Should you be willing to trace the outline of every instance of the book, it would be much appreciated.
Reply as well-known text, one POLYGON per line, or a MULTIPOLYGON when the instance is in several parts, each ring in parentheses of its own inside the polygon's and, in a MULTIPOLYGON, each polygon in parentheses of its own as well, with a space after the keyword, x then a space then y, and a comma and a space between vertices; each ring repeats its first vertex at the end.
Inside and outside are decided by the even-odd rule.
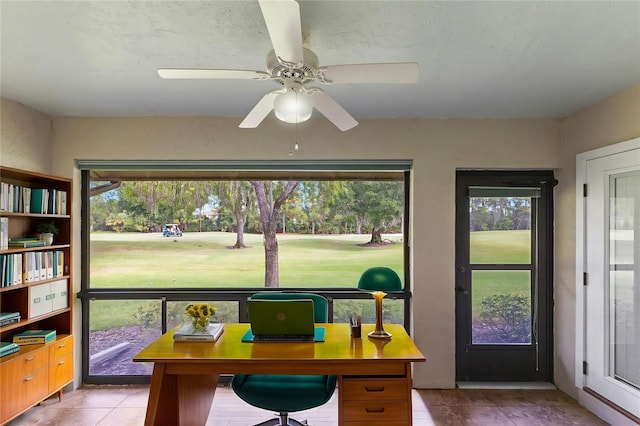
POLYGON ((45 196, 45 189, 39 188, 32 188, 31 192, 30 209, 30 213, 37 213, 39 214, 44 213, 44 205, 43 200, 45 196))
POLYGON ((19 316, 16 317, 4 319, 0 319, 0 327, 3 327, 12 324, 21 322, 20 321, 21 317, 19 316))
POLYGON ((18 318, 20 317, 20 313, 18 312, 0 312, 0 321, 3 320, 18 317, 18 318))
POLYGON ((4 250, 8 249, 8 218, 6 217, 1 217, 0 220, 0 250, 4 250))
POLYGON ((13 335, 13 342, 19 345, 28 344, 38 344, 50 342, 56 338, 56 330, 26 330, 22 332, 13 335))
POLYGON ((203 331, 196 331, 192 324, 186 324, 176 331, 173 336, 174 342, 215 342, 224 331, 224 324, 220 323, 212 323, 203 331))
POLYGON ((44 246, 46 245, 44 241, 37 239, 33 238, 35 239, 26 239, 22 240, 10 239, 8 243, 8 246, 12 248, 16 248, 17 247, 22 248, 39 247, 44 246))
POLYGON ((18 352, 20 348, 17 344, 10 342, 0 342, 0 357, 1 357, 12 354, 18 352))

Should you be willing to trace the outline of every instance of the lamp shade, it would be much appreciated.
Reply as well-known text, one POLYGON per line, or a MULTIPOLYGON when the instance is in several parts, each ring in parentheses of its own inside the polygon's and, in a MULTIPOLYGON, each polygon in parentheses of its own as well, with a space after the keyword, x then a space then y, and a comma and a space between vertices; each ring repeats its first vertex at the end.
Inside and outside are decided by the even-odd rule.
POLYGON ((309 119, 312 113, 313 108, 313 104, 309 96, 302 93, 299 93, 295 90, 287 90, 287 92, 277 96, 274 101, 274 111, 277 118, 288 123, 300 123, 309 119))
POLYGON ((402 283, 396 272, 387 267, 374 267, 368 269, 362 274, 358 283, 359 290, 378 291, 389 292, 402 290, 402 283))

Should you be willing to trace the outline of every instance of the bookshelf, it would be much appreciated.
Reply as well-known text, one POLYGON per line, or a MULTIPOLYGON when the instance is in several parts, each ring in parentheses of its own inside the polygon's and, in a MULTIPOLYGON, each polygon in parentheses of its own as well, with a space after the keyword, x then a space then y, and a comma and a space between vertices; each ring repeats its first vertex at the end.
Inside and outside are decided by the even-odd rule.
POLYGON ((18 313, 20 318, 0 316, 0 342, 12 342, 14 334, 29 330, 56 330, 56 339, 44 344, 21 345, 18 352, 0 357, 0 394, 4 396, 0 401, 0 424, 7 422, 55 393, 62 399, 62 389, 73 381, 72 290, 72 270, 71 260, 72 238, 71 210, 72 180, 65 178, 0 166, 0 222, 3 234, 0 238, 0 313, 18 313), (41 223, 53 223, 58 231, 51 245, 26 247, 9 245, 9 239, 34 238, 41 223))

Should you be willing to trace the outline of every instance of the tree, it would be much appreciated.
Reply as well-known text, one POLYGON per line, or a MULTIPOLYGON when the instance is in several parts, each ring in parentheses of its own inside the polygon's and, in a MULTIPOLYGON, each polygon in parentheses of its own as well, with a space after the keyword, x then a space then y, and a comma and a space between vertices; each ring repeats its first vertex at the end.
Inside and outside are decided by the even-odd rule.
POLYGON ((368 222, 371 227, 371 239, 369 243, 373 244, 382 242, 381 232, 395 220, 399 220, 402 215, 402 203, 403 197, 402 184, 398 182, 358 181, 352 183, 351 187, 353 191, 353 199, 352 209, 357 215, 358 224, 368 222))
POLYGON ((246 248, 244 241, 244 230, 246 221, 250 210, 254 204, 255 200, 254 193, 252 185, 245 181, 220 181, 218 187, 220 204, 226 206, 232 211, 236 224, 236 243, 231 247, 238 249, 246 248))
POLYGON ((276 236, 278 221, 278 216, 281 208, 286 199, 294 192, 298 185, 299 181, 288 181, 278 196, 274 198, 274 182, 270 181, 266 182, 262 181, 250 181, 255 190, 258 203, 260 222, 262 228, 265 253, 265 287, 272 288, 279 288, 278 252, 278 244, 276 236))

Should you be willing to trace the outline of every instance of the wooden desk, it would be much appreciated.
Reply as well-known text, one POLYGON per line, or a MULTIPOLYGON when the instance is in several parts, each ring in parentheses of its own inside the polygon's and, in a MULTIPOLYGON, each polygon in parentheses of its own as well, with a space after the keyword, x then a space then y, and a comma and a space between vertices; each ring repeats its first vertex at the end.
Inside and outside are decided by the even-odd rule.
POLYGON ((368 338, 367 333, 373 329, 373 325, 363 325, 362 338, 351 339, 349 324, 318 324, 326 328, 325 343, 242 343, 241 338, 248 328, 249 324, 225 324, 225 331, 216 343, 173 343, 173 330, 163 335, 134 357, 135 362, 154 362, 145 425, 204 425, 209 413, 220 374, 322 374, 339 376, 339 426, 412 425, 411 390, 411 362, 425 362, 424 355, 419 351, 402 326, 390 324, 384 326, 394 337, 389 341, 381 341, 368 338))

